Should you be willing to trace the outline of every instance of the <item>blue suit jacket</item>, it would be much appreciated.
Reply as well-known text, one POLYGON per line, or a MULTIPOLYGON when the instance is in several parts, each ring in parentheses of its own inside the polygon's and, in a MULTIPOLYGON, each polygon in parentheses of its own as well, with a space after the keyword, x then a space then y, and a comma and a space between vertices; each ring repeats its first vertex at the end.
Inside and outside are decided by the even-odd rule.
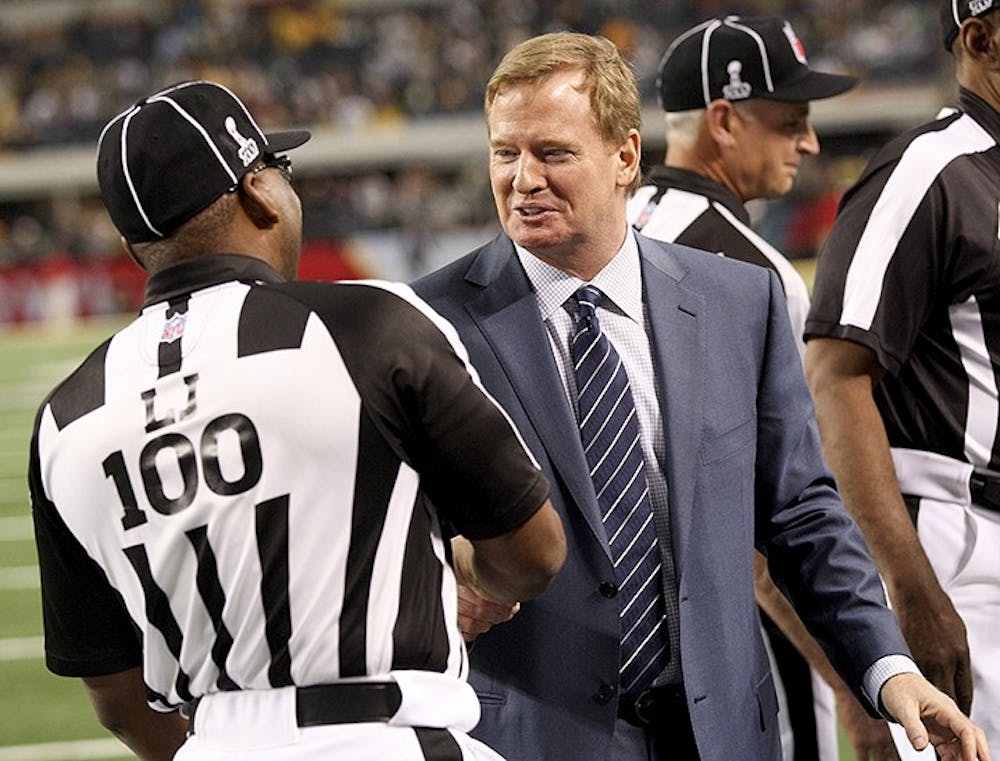
MULTIPOLYGON (((779 285, 769 270, 639 236, 644 295, 666 441, 670 523, 678 581, 682 666, 691 719, 703 761, 746 761, 779 759, 775 693, 759 629, 752 580, 752 551, 755 545, 767 554, 772 575, 829 653, 845 680, 857 691, 864 671, 882 655, 908 652, 893 616, 885 606, 881 585, 861 535, 843 507, 821 456, 813 409, 779 285)), ((483 703, 482 721, 473 733, 513 761, 576 761, 605 758, 616 715, 619 660, 619 603, 598 591, 614 575, 574 416, 565 397, 532 289, 507 237, 502 235, 480 249, 413 284, 416 291, 456 326, 486 387, 508 411, 552 484, 552 499, 565 524, 570 549, 566 565, 545 594, 525 604, 513 620, 478 638, 471 649, 472 681, 483 703)))

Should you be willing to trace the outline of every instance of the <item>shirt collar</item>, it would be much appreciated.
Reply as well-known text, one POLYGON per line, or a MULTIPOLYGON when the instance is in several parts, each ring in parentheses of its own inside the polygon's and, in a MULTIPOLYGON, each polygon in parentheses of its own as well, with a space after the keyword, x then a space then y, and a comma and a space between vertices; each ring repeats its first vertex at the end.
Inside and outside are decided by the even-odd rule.
POLYGON ((149 278, 146 285, 143 308, 159 302, 168 301, 204 288, 230 281, 252 282, 256 281, 272 283, 283 282, 284 278, 268 264, 261 260, 250 256, 233 254, 219 254, 195 257, 178 262, 161 270, 149 278))
POLYGON ((676 167, 661 164, 651 168, 647 174, 649 181, 659 189, 664 190, 675 188, 703 196, 721 204, 746 225, 750 225, 750 217, 742 201, 730 190, 713 179, 692 171, 676 167))
POLYGON ((960 88, 959 95, 957 103, 960 109, 974 118, 996 141, 1000 144, 1000 114, 986 101, 974 93, 964 88, 960 88))
MULTIPOLYGON (((643 319, 641 267, 638 247, 633 231, 629 228, 622 246, 612 259, 590 282, 596 287, 627 316, 642 325, 643 319)), ((586 282, 541 260, 519 245, 515 244, 515 250, 536 294, 543 320, 547 320, 557 310, 561 309, 565 303, 586 282)))

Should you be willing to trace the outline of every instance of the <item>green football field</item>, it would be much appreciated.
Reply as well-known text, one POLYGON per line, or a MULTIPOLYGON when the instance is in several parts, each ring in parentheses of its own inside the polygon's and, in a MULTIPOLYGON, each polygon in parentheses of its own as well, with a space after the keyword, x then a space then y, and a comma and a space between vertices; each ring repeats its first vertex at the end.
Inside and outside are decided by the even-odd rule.
MULTIPOLYGON (((56 677, 47 672, 43 663, 38 580, 26 485, 27 453, 35 409, 54 384, 121 323, 113 320, 92 322, 63 328, 29 328, 0 332, 0 761, 105 761, 131 757, 127 750, 97 724, 79 680, 56 677)), ((855 761, 852 753, 842 747, 841 761, 855 761)))
POLYGON ((44 667, 36 555, 33 544, 26 483, 27 453, 35 409, 54 383, 64 375, 117 326, 115 322, 104 321, 64 328, 28 328, 0 333, 0 761, 71 761, 77 759, 105 760, 127 758, 132 756, 95 721, 80 681, 52 676, 44 667))

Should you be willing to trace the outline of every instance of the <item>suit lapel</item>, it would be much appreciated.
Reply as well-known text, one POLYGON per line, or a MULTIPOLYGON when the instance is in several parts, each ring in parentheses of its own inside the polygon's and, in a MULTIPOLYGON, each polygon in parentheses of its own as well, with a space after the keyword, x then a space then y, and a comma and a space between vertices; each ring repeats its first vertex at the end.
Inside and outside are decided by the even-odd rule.
POLYGON ((701 436, 700 431, 706 368, 706 345, 703 320, 704 300, 702 296, 681 286, 684 270, 662 247, 639 236, 644 295, 649 317, 649 328, 659 402, 664 426, 669 509, 675 562, 678 580, 681 576, 693 509, 696 468, 701 436))
POLYGON ((470 268, 467 280, 486 287, 466 304, 467 311, 492 348, 513 388, 555 471, 606 552, 610 553, 580 439, 575 416, 566 397, 531 285, 508 240, 502 236, 482 252, 479 259, 470 268))

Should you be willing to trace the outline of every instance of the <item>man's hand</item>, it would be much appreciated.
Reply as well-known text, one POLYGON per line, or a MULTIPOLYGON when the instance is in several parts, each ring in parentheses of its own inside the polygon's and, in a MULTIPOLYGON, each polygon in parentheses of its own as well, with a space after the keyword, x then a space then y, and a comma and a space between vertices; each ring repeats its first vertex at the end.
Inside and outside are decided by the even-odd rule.
POLYGON ((136 667, 125 671, 101 676, 84 677, 83 681, 99 722, 127 746, 141 761, 169 761, 184 742, 189 726, 188 721, 177 712, 161 713, 150 708, 146 701, 146 687, 141 668, 136 667))
POLYGON ((474 549, 469 541, 460 536, 451 539, 454 570, 458 586, 458 625, 466 641, 471 643, 478 635, 489 631, 494 625, 508 621, 516 614, 520 606, 518 602, 497 601, 490 598, 477 582, 472 560, 474 549))
POLYGON ((902 725, 912 746, 917 750, 922 750, 930 743, 943 761, 991 761, 984 733, 965 715, 960 711, 954 701, 918 674, 904 673, 892 677, 886 681, 881 690, 880 699, 886 711, 902 725))
POLYGON ((835 690, 835 696, 838 721, 848 739, 858 761, 900 761, 886 720, 874 719, 864 710, 851 693, 845 690, 835 690))
POLYGON ((516 614, 520 607, 519 603, 501 603, 490 601, 476 592, 472 587, 460 584, 458 588, 458 619, 459 627, 466 642, 472 642, 478 635, 489 631, 494 625, 508 621, 516 614))

